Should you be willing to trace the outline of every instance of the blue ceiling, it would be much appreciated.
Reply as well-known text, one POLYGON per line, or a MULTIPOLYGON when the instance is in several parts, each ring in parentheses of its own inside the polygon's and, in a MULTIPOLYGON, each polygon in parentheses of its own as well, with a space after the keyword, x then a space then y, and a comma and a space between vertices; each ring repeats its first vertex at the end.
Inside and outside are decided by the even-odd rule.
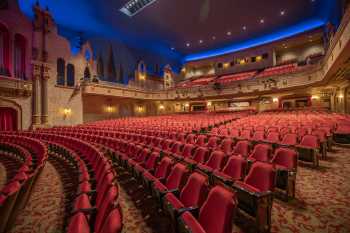
MULTIPOLYGON (((291 36, 320 27, 330 20, 335 24, 339 22, 340 1, 336 0, 208 0, 159 0, 132 18, 120 13, 119 8, 128 1, 126 0, 39 0, 40 5, 44 7, 48 6, 61 30, 68 37, 80 32, 86 40, 97 35, 105 38, 118 40, 132 47, 145 50, 180 61, 186 62, 216 56, 271 42, 291 36)), ((37 0, 18 0, 21 8, 28 16, 33 17, 31 7, 37 0)))

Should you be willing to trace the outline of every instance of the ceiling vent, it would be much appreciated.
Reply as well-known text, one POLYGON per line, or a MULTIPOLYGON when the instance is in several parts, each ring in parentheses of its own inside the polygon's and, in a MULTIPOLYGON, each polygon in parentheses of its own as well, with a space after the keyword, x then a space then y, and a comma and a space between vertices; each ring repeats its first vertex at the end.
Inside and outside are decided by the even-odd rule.
POLYGON ((135 15, 141 11, 148 6, 155 2, 157 0, 131 0, 125 4, 125 5, 119 10, 130 17, 134 16, 135 15))

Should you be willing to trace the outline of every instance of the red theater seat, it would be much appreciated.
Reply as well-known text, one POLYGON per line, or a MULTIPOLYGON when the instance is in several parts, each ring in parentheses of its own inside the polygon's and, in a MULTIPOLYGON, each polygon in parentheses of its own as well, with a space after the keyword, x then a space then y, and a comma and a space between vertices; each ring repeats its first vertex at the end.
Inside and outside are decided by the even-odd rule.
POLYGON ((227 184, 232 184, 237 180, 242 180, 245 174, 247 166, 247 162, 244 158, 237 156, 231 156, 222 170, 223 171, 217 170, 214 171, 214 176, 220 180, 227 184))
POLYGON ((207 199, 201 208, 199 212, 199 216, 197 220, 189 211, 184 212, 179 219, 179 226, 180 232, 187 233, 232 233, 233 218, 236 205, 236 199, 234 193, 220 186, 215 186, 210 192, 207 199))

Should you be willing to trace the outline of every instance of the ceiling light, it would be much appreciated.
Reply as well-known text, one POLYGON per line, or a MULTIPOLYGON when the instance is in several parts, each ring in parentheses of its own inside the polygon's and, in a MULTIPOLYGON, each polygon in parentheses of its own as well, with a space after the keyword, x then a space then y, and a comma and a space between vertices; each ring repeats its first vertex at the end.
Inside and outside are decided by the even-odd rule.
POLYGON ((260 23, 262 24, 266 21, 264 19, 260 19, 260 23))
POLYGON ((175 48, 173 47, 171 47, 171 50, 175 50, 175 48))
POLYGON ((212 39, 215 40, 217 38, 214 36, 212 36, 212 39))
POLYGON ((186 46, 189 47, 190 47, 190 43, 186 43, 186 46))
POLYGON ((244 25, 242 29, 245 30, 248 28, 245 26, 244 25))
POLYGON ((285 15, 285 11, 283 9, 280 13, 281 16, 285 15))
POLYGON ((148 6, 155 2, 157 0, 131 0, 125 4, 124 5, 120 10, 122 12, 130 17, 131 17, 135 15, 141 11, 148 6))
POLYGON ((232 33, 233 32, 229 31, 227 33, 228 36, 232 35, 232 33))
POLYGON ((203 40, 199 40, 199 43, 202 44, 203 42, 203 40))

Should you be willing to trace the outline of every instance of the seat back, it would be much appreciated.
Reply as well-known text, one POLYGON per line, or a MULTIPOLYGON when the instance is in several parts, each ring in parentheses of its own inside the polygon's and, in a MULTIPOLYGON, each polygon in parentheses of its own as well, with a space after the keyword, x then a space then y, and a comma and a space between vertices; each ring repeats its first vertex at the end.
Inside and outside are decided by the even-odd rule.
POLYGON ((215 186, 209 193, 207 200, 204 203, 200 210, 199 217, 199 222, 205 231, 207 233, 231 233, 232 229, 234 212, 236 207, 236 198, 233 192, 231 192, 223 187, 219 186, 215 186))
POLYGON ((180 142, 175 142, 172 146, 170 151, 172 151, 170 152, 176 154, 180 153, 183 146, 184 145, 180 142))
POLYGON ((152 152, 151 154, 146 161, 145 166, 146 169, 148 170, 154 168, 155 168, 157 162, 159 158, 159 153, 157 152, 152 152))
POLYGON ((265 162, 270 160, 271 148, 269 145, 265 144, 257 144, 254 148, 254 149, 250 156, 248 157, 259 161, 263 161, 265 162))
POLYGON ((231 139, 227 138, 225 139, 221 142, 221 144, 220 149, 227 155, 231 154, 232 152, 232 145, 233 143, 231 139))
POLYGON ((197 138, 196 145, 199 146, 204 146, 206 142, 207 136, 205 135, 199 135, 197 138))
POLYGON ((272 160, 273 163, 284 167, 288 169, 289 170, 296 170, 297 166, 297 155, 296 151, 288 148, 278 148, 276 151, 274 156, 272 160))
POLYGON ((193 144, 186 144, 184 147, 183 152, 182 150, 182 154, 183 158, 192 157, 192 154, 195 147, 193 144))
POLYGON ((221 151, 213 151, 210 156, 207 162, 206 163, 207 166, 213 169, 218 169, 220 170, 223 166, 225 158, 225 154, 221 151))
POLYGON ((222 171, 224 174, 229 175, 232 179, 237 180, 239 180, 243 178, 247 166, 247 162, 244 158, 237 156, 231 156, 227 162, 225 166, 222 171))
POLYGON ((297 135, 293 133, 287 133, 289 134, 285 134, 281 142, 282 143, 280 144, 287 145, 293 146, 297 144, 297 135))
POLYGON ((319 147, 319 144, 317 136, 313 135, 305 135, 302 139, 300 143, 300 145, 310 147, 315 148, 315 149, 319 147))
POLYGON ((236 145, 233 152, 235 154, 242 155, 243 157, 247 157, 249 152, 249 145, 248 141, 238 141, 236 145))
POLYGON ((279 133, 277 132, 272 132, 268 133, 268 134, 266 138, 267 141, 275 143, 279 142, 279 133))
POLYGON ((188 134, 186 138, 186 143, 191 144, 195 144, 195 142, 196 136, 193 134, 188 134))
POLYGON ((264 133, 265 135, 264 131, 256 131, 254 134, 252 139, 256 141, 260 141, 264 140, 264 133))
POLYGON ((275 186, 275 178, 276 174, 274 168, 273 170, 273 165, 267 163, 259 162, 254 162, 249 172, 244 181, 246 183, 256 188, 262 192, 271 191, 273 191, 275 186))
POLYGON ((209 148, 214 148, 216 147, 219 140, 219 138, 217 137, 210 137, 206 146, 209 148))
POLYGON ((187 166, 181 163, 177 163, 172 169, 166 181, 166 182, 165 186, 170 190, 176 189, 181 190, 185 182, 186 177, 187 178, 188 171, 187 166))
POLYGON ((247 129, 245 129, 241 131, 240 137, 244 139, 251 139, 251 130, 247 129))
POLYGON ((116 208, 112 210, 104 221, 103 225, 99 233, 117 233, 121 232, 123 224, 122 223, 122 215, 119 209, 117 208, 116 208))
POLYGON ((205 200, 207 196, 208 192, 208 178, 205 176, 197 172, 193 172, 190 176, 187 181, 180 194, 180 199, 182 203, 183 203, 185 207, 201 207, 205 200))
POLYGON ((194 160, 199 163, 204 163, 207 159, 209 151, 204 147, 198 147, 195 151, 194 155, 193 156, 193 160, 194 160))
POLYGON ((168 175, 169 174, 172 163, 172 160, 168 157, 164 157, 161 161, 155 172, 155 177, 159 179, 160 178, 166 178, 168 175))

